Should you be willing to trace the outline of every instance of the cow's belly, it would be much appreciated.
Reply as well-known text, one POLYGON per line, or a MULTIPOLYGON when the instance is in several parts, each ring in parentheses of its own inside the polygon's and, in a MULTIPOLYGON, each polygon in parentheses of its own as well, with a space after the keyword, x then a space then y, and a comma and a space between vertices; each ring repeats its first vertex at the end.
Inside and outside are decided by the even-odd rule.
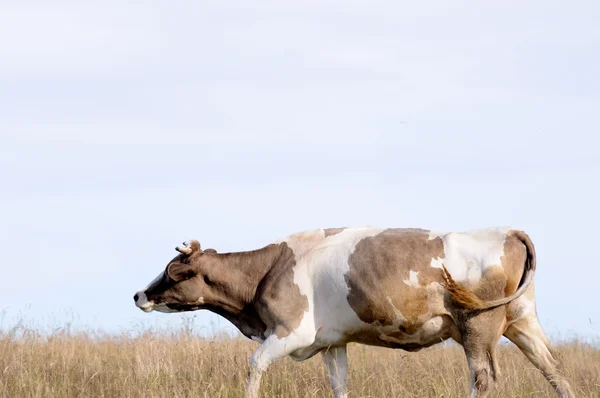
POLYGON ((450 316, 446 315, 433 316, 418 327, 412 324, 412 330, 409 334, 405 325, 399 326, 388 326, 366 325, 351 332, 343 333, 336 329, 324 328, 318 331, 314 342, 311 346, 300 349, 289 355, 297 361, 308 359, 327 347, 344 345, 351 342, 375 346, 403 349, 409 351, 417 351, 421 349, 441 342, 451 337, 459 336, 458 329, 450 316))
POLYGON ((409 351, 413 351, 439 343, 453 336, 458 336, 458 330, 451 317, 447 315, 441 315, 432 317, 419 325, 408 325, 404 324, 400 325, 379 326, 373 325, 347 335, 347 341, 370 345, 394 348, 401 348, 409 351))
MULTIPOLYGON (((361 318, 348 302, 348 290, 335 288, 343 283, 340 279, 339 285, 322 286, 318 291, 329 293, 315 296, 311 313, 314 320, 315 339, 312 345, 296 353, 297 358, 310 357, 323 348, 342 345, 352 342, 370 345, 414 350, 433 345, 458 334, 457 328, 444 305, 443 287, 436 283, 421 287, 403 286, 401 281, 393 296, 379 297, 380 291, 372 290, 379 295, 371 297, 367 295, 363 306, 380 315, 376 320, 368 322, 361 318)), ((336 278, 329 278, 329 283, 336 278)))

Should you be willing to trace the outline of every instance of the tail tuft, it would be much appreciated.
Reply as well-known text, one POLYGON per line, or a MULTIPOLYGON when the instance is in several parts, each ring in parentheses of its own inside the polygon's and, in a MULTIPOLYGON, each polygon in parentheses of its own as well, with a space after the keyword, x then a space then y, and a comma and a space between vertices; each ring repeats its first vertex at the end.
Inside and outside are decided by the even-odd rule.
POLYGON ((442 263, 442 267, 444 282, 444 286, 451 295, 455 302, 465 308, 472 310, 477 310, 485 308, 485 303, 470 290, 463 286, 455 282, 450 274, 444 265, 442 263))

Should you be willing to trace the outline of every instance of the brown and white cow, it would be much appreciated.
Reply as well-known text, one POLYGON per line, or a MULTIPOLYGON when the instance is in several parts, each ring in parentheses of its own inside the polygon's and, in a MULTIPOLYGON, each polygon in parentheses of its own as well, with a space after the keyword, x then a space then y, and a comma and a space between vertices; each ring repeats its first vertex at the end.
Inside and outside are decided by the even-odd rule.
POLYGON ((464 232, 439 233, 418 229, 387 229, 364 227, 321 229, 299 233, 254 251, 218 254, 212 249, 202 250, 198 241, 191 241, 176 249, 180 252, 147 288, 134 295, 136 305, 144 311, 176 312, 208 309, 228 319, 246 336, 261 344, 251 357, 247 396, 257 398, 262 373, 275 361, 287 355, 300 362, 322 351, 335 397, 347 397, 347 344, 352 342, 414 351, 452 338, 464 347, 471 376, 471 397, 486 397, 498 373, 495 358, 495 347, 502 334, 516 344, 535 366, 539 368, 561 397, 574 397, 569 385, 557 369, 558 364, 537 318, 533 282, 536 260, 533 243, 524 232, 508 228, 493 228, 464 232))

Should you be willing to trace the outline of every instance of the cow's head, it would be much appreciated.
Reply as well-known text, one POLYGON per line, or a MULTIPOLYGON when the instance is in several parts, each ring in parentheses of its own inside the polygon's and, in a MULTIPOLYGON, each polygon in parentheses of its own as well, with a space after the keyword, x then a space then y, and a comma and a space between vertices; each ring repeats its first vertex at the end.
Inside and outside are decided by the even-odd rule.
POLYGON ((213 249, 202 250, 198 241, 193 240, 184 243, 183 246, 179 246, 175 249, 181 253, 170 261, 164 270, 143 290, 136 293, 134 299, 136 306, 146 312, 154 310, 162 312, 173 312, 197 310, 217 299, 218 291, 214 287, 209 276, 215 263, 213 255, 217 252, 213 249))

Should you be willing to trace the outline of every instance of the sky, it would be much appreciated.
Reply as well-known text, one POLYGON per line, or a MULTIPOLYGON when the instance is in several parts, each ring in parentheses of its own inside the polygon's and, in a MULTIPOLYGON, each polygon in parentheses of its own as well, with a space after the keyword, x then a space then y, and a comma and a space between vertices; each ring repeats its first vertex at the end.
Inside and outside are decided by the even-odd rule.
POLYGON ((174 246, 190 238, 223 252, 256 249, 292 233, 308 229, 345 226, 415 227, 452 232, 506 224, 525 230, 534 241, 538 257, 536 295, 541 323, 551 337, 600 337, 600 261, 597 256, 600 194, 600 3, 593 1, 414 2, 321 0, 296 2, 190 1, 168 2, 16 2, 0 4, 0 328, 10 328, 20 321, 46 329, 68 324, 118 333, 144 327, 175 328, 191 316, 199 331, 234 330, 227 321, 203 310, 190 314, 145 314, 134 306, 132 295, 151 281, 175 254, 174 246))

